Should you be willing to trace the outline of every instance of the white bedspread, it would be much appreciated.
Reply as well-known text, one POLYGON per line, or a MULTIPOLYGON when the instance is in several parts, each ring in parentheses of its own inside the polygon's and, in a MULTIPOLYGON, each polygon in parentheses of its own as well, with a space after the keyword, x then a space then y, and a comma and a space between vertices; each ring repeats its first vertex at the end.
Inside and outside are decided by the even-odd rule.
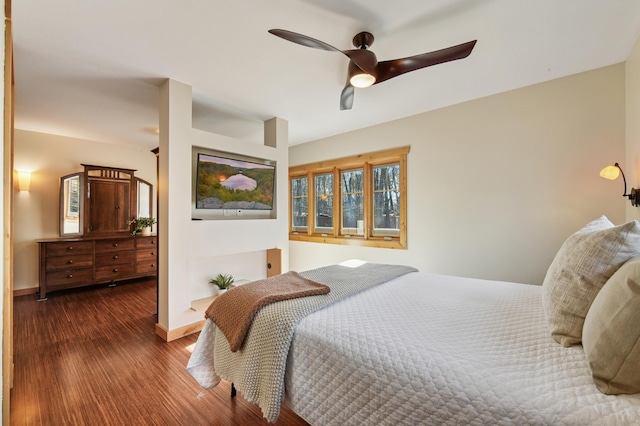
POLYGON ((303 317, 336 301, 416 270, 412 267, 369 263, 365 262, 356 267, 339 265, 333 265, 302 272, 301 276, 328 285, 332 291, 326 294, 285 300, 269 304, 258 311, 253 320, 242 348, 236 352, 230 351, 230 346, 223 333, 216 333, 216 327, 213 322, 207 321, 200 334, 196 345, 187 365, 187 370, 203 387, 208 388, 216 386, 222 378, 232 381, 245 399, 258 405, 268 421, 275 422, 279 416, 280 406, 285 396, 284 378, 289 349, 296 325, 303 317))
POLYGON ((541 304, 541 287, 416 273, 411 273, 309 315, 297 327, 290 351, 286 377, 287 403, 312 425, 589 425, 615 425, 640 424, 640 395, 607 396, 599 393, 593 384, 581 346, 565 348, 554 342, 547 329, 541 304))

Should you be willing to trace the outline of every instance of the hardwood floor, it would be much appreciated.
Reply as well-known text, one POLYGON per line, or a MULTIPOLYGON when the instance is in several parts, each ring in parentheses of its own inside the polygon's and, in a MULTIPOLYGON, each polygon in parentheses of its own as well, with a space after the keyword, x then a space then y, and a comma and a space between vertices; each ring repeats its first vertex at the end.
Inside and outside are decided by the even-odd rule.
MULTIPOLYGON (((201 388, 185 369, 190 353, 188 347, 196 342, 197 334, 167 343, 154 334, 156 289, 153 279, 116 285, 113 289, 103 286, 51 293, 47 301, 37 303, 35 295, 17 297, 14 304, 15 378, 11 396, 11 425, 250 425, 269 424, 263 419, 259 408, 243 400, 242 396, 230 399, 230 385, 227 381, 210 390, 201 388)), ((284 405, 278 421, 278 425, 308 425, 284 405)))

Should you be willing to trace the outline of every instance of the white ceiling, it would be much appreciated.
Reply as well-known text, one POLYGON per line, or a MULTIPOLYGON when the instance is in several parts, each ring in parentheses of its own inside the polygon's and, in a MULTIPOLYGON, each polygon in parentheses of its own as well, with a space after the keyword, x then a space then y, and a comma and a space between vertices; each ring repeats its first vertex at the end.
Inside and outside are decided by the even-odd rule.
POLYGON ((67 0, 61 1, 13 0, 13 14, 17 128, 103 142, 139 144, 150 149, 158 145, 158 87, 167 77, 194 87, 194 127, 248 140, 260 140, 263 120, 276 116, 289 120, 290 144, 297 144, 420 113, 453 104, 624 61, 640 33, 640 1, 636 0, 293 0, 67 0), (339 111, 339 96, 345 82, 348 59, 339 53, 310 49, 267 34, 270 28, 282 28, 316 38, 341 49, 351 49, 352 36, 365 29, 377 37, 371 48, 382 61, 427 52, 478 39, 477 47, 468 58, 414 71, 366 89, 356 89, 353 110, 339 111))

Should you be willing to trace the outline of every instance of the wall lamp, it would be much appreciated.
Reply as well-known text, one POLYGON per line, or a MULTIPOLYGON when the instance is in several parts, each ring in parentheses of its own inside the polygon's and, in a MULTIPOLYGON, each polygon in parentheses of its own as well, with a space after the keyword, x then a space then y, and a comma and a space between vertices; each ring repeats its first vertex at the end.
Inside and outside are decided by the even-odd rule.
POLYGON ((27 171, 18 171, 18 186, 20 191, 24 191, 27 192, 30 190, 31 172, 27 171))
POLYGON ((624 191, 623 196, 628 197, 633 207, 634 206, 639 206, 640 204, 638 198, 638 190, 632 188, 630 193, 627 195, 627 189, 625 176, 621 168, 618 163, 614 163, 616 164, 607 166, 600 171, 600 176, 610 180, 616 180, 621 173, 623 179, 624 185, 624 191))

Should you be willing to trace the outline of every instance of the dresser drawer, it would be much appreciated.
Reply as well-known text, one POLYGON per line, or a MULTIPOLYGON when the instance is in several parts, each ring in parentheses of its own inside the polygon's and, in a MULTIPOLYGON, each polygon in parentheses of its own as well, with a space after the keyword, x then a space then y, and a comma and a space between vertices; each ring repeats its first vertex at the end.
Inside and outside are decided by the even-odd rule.
POLYGON ((135 259, 135 252, 132 250, 124 251, 121 250, 117 251, 112 251, 108 252, 96 253, 95 258, 95 263, 96 267, 133 263, 135 259))
POLYGON ((93 264, 93 258, 90 252, 87 254, 66 254, 62 256, 47 256, 45 260, 46 265, 45 268, 47 272, 51 271, 74 268, 82 268, 91 267, 93 264))
POLYGON ((78 269, 58 271, 51 272, 47 274, 47 286, 52 286, 69 285, 82 283, 91 284, 93 268, 85 268, 83 269, 78 269))
POLYGON ((155 262, 157 258, 157 251, 154 249, 146 249, 142 250, 138 249, 136 253, 136 259, 138 262, 143 261, 151 261, 155 262))
POLYGON ((128 239, 117 239, 97 240, 95 243, 96 247, 95 248, 96 252, 112 251, 119 250, 134 250, 134 240, 130 238, 128 239))
POLYGON ((153 275, 157 274, 157 264, 156 260, 151 260, 147 261, 138 261, 136 264, 136 273, 139 274, 148 274, 153 275))
POLYGON ((127 277, 132 275, 134 271, 133 264, 125 264, 121 265, 117 265, 97 267, 95 269, 95 279, 100 281, 105 280, 112 280, 119 279, 123 277, 127 277))
POLYGON ((155 252, 155 250, 157 246, 157 237, 138 237, 136 240, 136 247, 139 249, 154 249, 155 252))
POLYGON ((91 254, 93 249, 93 242, 87 241, 82 242, 63 242, 47 243, 45 246, 46 254, 47 258, 51 256, 61 256, 71 254, 91 254))

